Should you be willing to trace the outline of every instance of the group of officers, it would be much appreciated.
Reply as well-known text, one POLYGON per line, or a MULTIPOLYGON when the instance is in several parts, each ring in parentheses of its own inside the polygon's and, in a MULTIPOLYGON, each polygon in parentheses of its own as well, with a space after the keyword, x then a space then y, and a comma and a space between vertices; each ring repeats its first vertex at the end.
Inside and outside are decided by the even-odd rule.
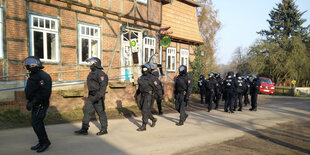
MULTIPOLYGON (((28 101, 26 107, 32 114, 31 120, 33 129, 37 136, 39 141, 36 145, 32 146, 31 149, 40 152, 45 151, 51 144, 46 132, 43 120, 44 120, 49 104, 49 100, 52 90, 52 80, 49 74, 42 70, 44 67, 38 57, 30 56, 25 59, 25 66, 28 71, 28 78, 25 90, 26 98, 28 101)), ((247 93, 249 89, 252 97, 252 107, 250 110, 256 111, 257 90, 259 90, 259 84, 257 81, 257 77, 253 76, 254 80, 250 83, 246 80, 241 78, 241 74, 236 74, 235 78, 232 72, 229 72, 225 80, 222 80, 219 73, 209 73, 209 77, 206 81, 202 75, 198 84, 201 90, 202 102, 203 103, 203 96, 206 96, 206 103, 208 103, 208 111, 211 111, 213 101, 218 109, 219 100, 222 95, 225 102, 225 111, 228 111, 229 106, 232 113, 236 108, 235 99, 239 99, 239 110, 242 111, 242 96, 247 93)), ((100 131, 95 135, 103 135, 108 133, 107 129, 108 125, 107 118, 105 111, 105 94, 108 83, 108 77, 103 71, 100 59, 95 57, 93 57, 86 60, 90 65, 91 71, 87 77, 88 97, 83 109, 84 115, 82 121, 82 128, 74 132, 76 135, 87 135, 88 133, 89 123, 94 112, 98 114, 101 127, 100 131)), ((157 70, 157 66, 150 62, 141 66, 142 75, 138 78, 138 88, 134 97, 138 101, 138 105, 142 113, 142 125, 136 131, 145 131, 149 118, 152 122, 150 126, 153 127, 156 125, 157 119, 153 116, 151 112, 154 102, 157 102, 159 114, 162 114, 161 105, 161 101, 163 98, 164 92, 162 84, 159 78, 159 73, 157 70)), ((184 111, 192 91, 193 85, 193 81, 187 71, 187 66, 181 65, 178 69, 179 74, 175 80, 174 90, 175 108, 180 113, 179 122, 175 125, 182 126, 189 115, 184 111)))
POLYGON ((251 106, 250 111, 257 111, 257 95, 260 88, 260 84, 256 75, 246 76, 242 76, 241 73, 234 74, 233 72, 228 72, 224 80, 218 72, 214 73, 210 72, 207 79, 205 79, 204 75, 200 75, 198 83, 198 87, 200 88, 201 104, 208 104, 208 112, 212 111, 213 102, 215 105, 214 109, 218 109, 220 100, 224 100, 224 111, 232 113, 237 110, 242 112, 243 104, 246 106, 249 104, 249 100, 248 95, 252 96, 251 97, 251 106))

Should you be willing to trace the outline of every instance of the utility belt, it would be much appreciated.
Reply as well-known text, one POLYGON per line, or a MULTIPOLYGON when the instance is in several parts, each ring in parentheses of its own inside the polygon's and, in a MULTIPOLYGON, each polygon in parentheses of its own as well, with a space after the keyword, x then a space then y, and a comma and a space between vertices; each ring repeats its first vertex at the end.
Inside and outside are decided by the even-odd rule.
POLYGON ((186 95, 186 91, 184 90, 182 91, 177 91, 177 94, 181 94, 186 95))
POLYGON ((146 92, 141 92, 142 95, 153 95, 153 91, 148 91, 146 92))

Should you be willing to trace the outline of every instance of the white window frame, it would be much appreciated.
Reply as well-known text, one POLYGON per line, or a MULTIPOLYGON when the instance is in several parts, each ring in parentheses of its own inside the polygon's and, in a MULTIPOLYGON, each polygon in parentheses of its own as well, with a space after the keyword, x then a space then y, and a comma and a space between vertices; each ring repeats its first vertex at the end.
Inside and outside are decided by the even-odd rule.
POLYGON ((99 26, 82 23, 79 23, 78 27, 79 29, 79 36, 78 34, 79 40, 79 63, 84 65, 89 64, 85 61, 82 61, 82 39, 88 39, 88 43, 89 47, 88 50, 89 58, 94 57, 91 54, 91 41, 93 40, 97 40, 98 44, 98 58, 101 59, 101 46, 100 42, 101 40, 100 38, 101 34, 101 30, 99 26), (91 29, 95 30, 93 31, 97 30, 97 36, 93 35, 90 34, 91 29), (89 34, 86 34, 85 35, 87 27, 89 30, 89 34), (85 28, 85 32, 83 35, 82 32, 82 28, 85 28))
POLYGON ((148 0, 135 0, 139 3, 146 4, 148 3, 148 0))
POLYGON ((156 51, 156 39, 152 37, 144 37, 143 40, 143 64, 147 63, 147 61, 148 63, 150 58, 153 54, 150 53, 151 49, 153 49, 155 55, 156 51), (145 56, 146 56, 145 52, 147 51, 148 53, 148 57, 146 62, 145 60, 145 56), (149 50, 146 50, 147 49, 149 50))
POLYGON ((2 11, 2 7, 0 7, 0 59, 3 59, 4 58, 3 53, 3 20, 2 15, 3 17, 2 13, 3 9, 2 11))
POLYGON ((58 24, 59 20, 55 18, 39 15, 30 14, 30 34, 31 42, 30 40, 31 55, 34 56, 34 31, 42 32, 43 34, 43 58, 40 58, 41 61, 46 62, 55 62, 55 63, 59 62, 59 37, 58 24), (55 34, 55 42, 56 58, 55 60, 49 59, 47 59, 47 43, 46 41, 47 33, 54 34, 55 34), (34 18, 43 19, 44 21, 44 28, 40 27, 39 28, 40 23, 38 21, 38 26, 36 26, 34 25, 33 20, 34 18), (46 20, 50 21, 50 28, 45 28, 46 26, 45 22, 48 21, 46 20), (55 22, 55 28, 52 29, 51 27, 51 23, 52 21, 55 22))
POLYGON ((180 49, 180 62, 179 60, 180 65, 186 65, 188 70, 189 60, 189 50, 187 49, 180 49), (187 60, 186 64, 182 64, 181 61, 182 63, 182 58, 187 59, 187 60))
POLYGON ((176 70, 176 48, 172 47, 168 47, 166 50, 166 68, 167 72, 175 72, 176 70), (174 58, 174 70, 173 68, 169 68, 168 67, 168 57, 171 57, 170 66, 172 67, 172 63, 173 61, 172 61, 174 58))
POLYGON ((159 60, 160 58, 160 64, 162 64, 162 46, 160 46, 159 53, 159 58, 160 56, 159 60))

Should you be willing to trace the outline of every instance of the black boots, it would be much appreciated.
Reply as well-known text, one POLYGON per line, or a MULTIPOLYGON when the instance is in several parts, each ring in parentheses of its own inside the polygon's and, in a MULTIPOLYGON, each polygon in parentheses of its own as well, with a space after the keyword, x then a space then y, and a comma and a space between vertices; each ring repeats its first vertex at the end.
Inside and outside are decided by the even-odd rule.
POLYGON ((42 144, 40 144, 40 146, 37 150, 38 153, 43 152, 52 144, 49 142, 48 143, 42 144))
POLYGON ((178 126, 182 126, 184 124, 183 121, 179 121, 179 122, 175 124, 178 126))
POLYGON ((138 131, 145 131, 146 129, 146 124, 143 123, 141 127, 136 130, 138 131))
POLYGON ((87 130, 82 128, 82 129, 75 131, 75 134, 80 135, 88 135, 88 131, 87 130))
POLYGON ((151 127, 154 127, 156 125, 157 119, 155 117, 152 121, 151 127))
POLYGON ((31 150, 37 150, 40 146, 40 144, 38 144, 36 145, 31 147, 31 150))
POLYGON ((97 133, 95 134, 97 135, 100 136, 98 135, 103 135, 108 133, 107 130, 101 130, 97 133))

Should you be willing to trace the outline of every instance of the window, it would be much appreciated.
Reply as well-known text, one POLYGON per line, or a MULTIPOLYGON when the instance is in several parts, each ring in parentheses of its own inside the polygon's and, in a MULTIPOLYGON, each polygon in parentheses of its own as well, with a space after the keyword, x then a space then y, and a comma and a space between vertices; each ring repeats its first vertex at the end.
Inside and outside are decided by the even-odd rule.
POLYGON ((100 60, 100 28, 96 26, 94 26, 83 24, 79 24, 79 62, 81 63, 85 63, 86 59, 93 57, 98 57, 100 60))
POLYGON ((30 25, 31 45, 31 55, 38 56, 41 60, 46 61, 58 62, 59 58, 58 57, 58 20, 53 18, 46 17, 34 15, 31 15, 30 18, 31 20, 30 25))
POLYGON ((143 63, 145 63, 149 62, 150 57, 154 54, 155 54, 155 50, 156 42, 155 38, 145 37, 143 43, 144 43, 143 46, 144 46, 143 51, 143 63))
POLYGON ((166 65, 167 71, 175 71, 176 69, 176 48, 170 47, 168 47, 167 50, 167 54, 166 65))
POLYGON ((3 28, 2 15, 2 7, 0 7, 0 59, 4 58, 3 57, 3 31, 2 26, 3 28))
POLYGON ((184 65, 187 66, 188 69, 188 66, 189 62, 188 64, 189 58, 189 50, 185 49, 181 49, 180 52, 180 65, 184 65))

